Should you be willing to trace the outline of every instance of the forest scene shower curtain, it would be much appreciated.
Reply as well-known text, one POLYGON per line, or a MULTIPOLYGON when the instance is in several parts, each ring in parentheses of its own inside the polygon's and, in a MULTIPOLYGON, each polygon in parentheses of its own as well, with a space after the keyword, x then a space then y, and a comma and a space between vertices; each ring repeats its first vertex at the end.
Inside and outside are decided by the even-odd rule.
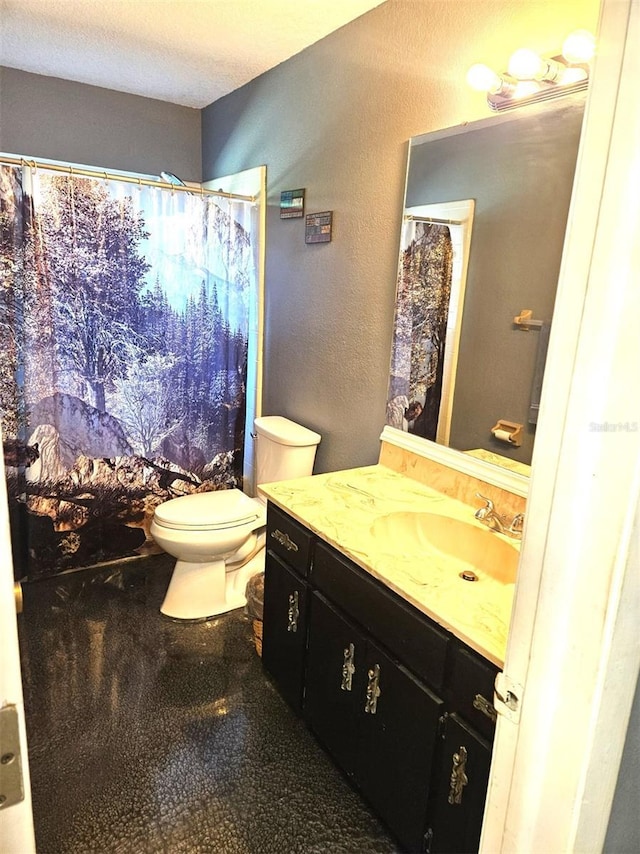
POLYGON ((391 426, 432 440, 436 438, 441 399, 448 314, 452 282, 453 252, 451 236, 448 226, 419 221, 409 220, 403 224, 402 245, 399 264, 386 423, 391 426))
POLYGON ((242 485, 249 327, 257 294, 254 206, 214 196, 10 166, 0 166, 0 407, 16 576, 34 578, 135 554, 157 551, 148 532, 154 509, 160 502, 189 493, 242 485))

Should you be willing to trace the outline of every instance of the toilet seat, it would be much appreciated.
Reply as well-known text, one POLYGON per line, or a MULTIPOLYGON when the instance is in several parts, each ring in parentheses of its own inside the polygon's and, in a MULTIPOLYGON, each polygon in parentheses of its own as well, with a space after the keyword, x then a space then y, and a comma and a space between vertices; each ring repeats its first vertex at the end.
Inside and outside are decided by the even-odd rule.
POLYGON ((257 520, 260 515, 261 510, 256 501, 237 489, 228 489, 183 496, 163 503, 156 508, 153 520, 163 527, 176 530, 193 531, 209 531, 220 530, 249 524, 257 520))

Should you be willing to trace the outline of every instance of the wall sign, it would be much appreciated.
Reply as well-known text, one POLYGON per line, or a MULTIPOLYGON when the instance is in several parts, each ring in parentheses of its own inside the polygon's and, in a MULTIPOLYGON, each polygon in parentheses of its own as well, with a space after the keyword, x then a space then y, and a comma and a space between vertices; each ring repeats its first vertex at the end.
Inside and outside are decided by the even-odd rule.
POLYGON ((280 212, 280 218, 286 219, 302 217, 304 213, 304 203, 305 189, 281 191, 280 212))
POLYGON ((305 226, 305 243, 309 244, 318 243, 330 242, 332 234, 332 211, 327 211, 307 215, 305 226))

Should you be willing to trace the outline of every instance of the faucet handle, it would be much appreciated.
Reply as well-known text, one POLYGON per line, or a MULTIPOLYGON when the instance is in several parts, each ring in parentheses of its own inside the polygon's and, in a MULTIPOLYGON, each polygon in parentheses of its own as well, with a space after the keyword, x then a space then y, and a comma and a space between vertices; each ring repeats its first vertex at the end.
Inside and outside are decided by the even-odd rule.
POLYGON ((524 525, 524 521, 525 517, 523 513, 517 513, 513 518, 509 527, 509 532, 518 537, 522 535, 524 525))

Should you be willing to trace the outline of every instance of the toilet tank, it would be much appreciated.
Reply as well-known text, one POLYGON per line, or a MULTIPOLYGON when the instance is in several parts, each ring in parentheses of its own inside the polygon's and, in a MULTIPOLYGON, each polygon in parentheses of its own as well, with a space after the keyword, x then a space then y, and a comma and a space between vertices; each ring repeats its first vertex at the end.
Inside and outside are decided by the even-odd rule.
POLYGON ((254 419, 254 428, 256 436, 256 485, 311 475, 317 447, 321 439, 319 434, 282 416, 265 416, 254 419))

